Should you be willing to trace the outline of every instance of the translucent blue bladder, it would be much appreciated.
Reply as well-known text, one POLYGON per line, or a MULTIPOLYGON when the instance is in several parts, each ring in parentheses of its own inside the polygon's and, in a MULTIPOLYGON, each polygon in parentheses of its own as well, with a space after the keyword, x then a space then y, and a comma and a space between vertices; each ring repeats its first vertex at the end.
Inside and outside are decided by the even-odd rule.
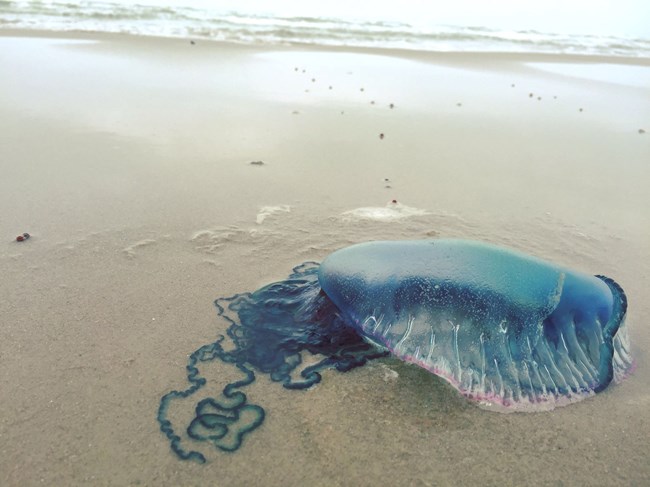
POLYGON ((624 322, 627 304, 623 290, 611 279, 573 271, 515 251, 477 242, 458 240, 432 240, 365 243, 337 251, 324 260, 319 271, 320 285, 341 312, 342 318, 369 341, 388 350, 397 357, 420 366, 442 377, 463 394, 487 407, 537 411, 576 401, 602 390, 614 380, 620 380, 632 365, 624 322))
POLYGON ((297 267, 288 278, 255 291, 216 300, 217 311, 230 323, 227 333, 233 345, 226 351, 223 335, 191 354, 187 367, 188 389, 166 393, 161 399, 158 415, 161 431, 168 437, 172 449, 180 458, 205 462, 204 454, 183 445, 207 443, 223 451, 236 451, 246 435, 261 425, 265 416, 263 407, 249 403, 242 389, 254 382, 256 372, 265 374, 288 389, 305 389, 321 381, 320 371, 328 367, 344 372, 390 353, 401 359, 417 365, 445 379, 462 394, 487 408, 508 411, 540 411, 575 402, 603 390, 613 381, 621 380, 632 368, 625 322, 627 301, 623 290, 610 278, 579 273, 515 251, 477 242, 458 240, 371 242, 335 251, 320 264, 308 262, 297 267), (181 434, 168 418, 168 410, 173 401, 188 400, 207 383, 200 370, 202 364, 217 359, 237 367, 243 377, 226 385, 219 398, 204 398, 194 405, 194 417, 181 434), (302 365, 305 354, 319 358, 308 366, 302 365))

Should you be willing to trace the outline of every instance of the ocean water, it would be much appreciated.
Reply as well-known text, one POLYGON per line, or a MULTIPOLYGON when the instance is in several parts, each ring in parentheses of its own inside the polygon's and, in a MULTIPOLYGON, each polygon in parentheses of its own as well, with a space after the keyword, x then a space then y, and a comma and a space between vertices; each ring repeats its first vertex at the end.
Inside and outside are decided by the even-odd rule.
MULTIPOLYGON (((477 51, 562 53, 635 57, 650 57, 650 36, 640 37, 636 35, 625 36, 605 34, 572 34, 498 28, 491 26, 469 25, 451 25, 434 22, 422 17, 384 13, 370 9, 368 15, 343 15, 335 9, 318 11, 318 15, 304 15, 298 10, 252 8, 244 2, 231 8, 220 2, 205 2, 198 0, 186 2, 165 2, 161 0, 140 0, 146 4, 119 1, 14 1, 0 0, 0 29, 31 29, 36 30, 102 32, 212 40, 244 44, 350 46, 381 48, 395 48, 430 51, 477 51)), ((445 16, 430 15, 441 20, 445 16)))

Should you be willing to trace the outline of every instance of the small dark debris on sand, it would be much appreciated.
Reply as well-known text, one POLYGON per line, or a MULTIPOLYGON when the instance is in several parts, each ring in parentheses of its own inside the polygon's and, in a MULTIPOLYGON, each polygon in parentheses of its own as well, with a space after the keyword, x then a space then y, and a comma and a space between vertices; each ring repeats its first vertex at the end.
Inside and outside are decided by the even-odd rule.
POLYGON ((390 103, 389 108, 392 109, 396 106, 392 103, 390 103))
POLYGON ((265 165, 265 163, 263 161, 259 160, 257 161, 252 161, 248 164, 252 165, 259 166, 265 165))
POLYGON ((638 132, 640 134, 645 134, 646 131, 643 129, 639 129, 638 132))
POLYGON ((31 236, 30 234, 25 232, 21 235, 19 235, 16 237, 16 241, 18 242, 22 242, 30 238, 31 236))
POLYGON ((380 133, 379 136, 380 139, 384 139, 385 136, 384 133, 380 133))
POLYGON ((194 40, 191 40, 190 43, 191 45, 195 45, 196 44, 194 40))

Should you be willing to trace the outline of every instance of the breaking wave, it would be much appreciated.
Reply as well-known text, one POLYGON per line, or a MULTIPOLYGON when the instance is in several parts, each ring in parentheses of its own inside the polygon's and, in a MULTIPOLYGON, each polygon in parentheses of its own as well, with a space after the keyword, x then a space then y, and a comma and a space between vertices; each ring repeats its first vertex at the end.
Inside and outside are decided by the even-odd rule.
POLYGON ((394 48, 429 51, 462 51, 531 52, 650 57, 650 39, 632 39, 609 36, 555 34, 531 30, 517 31, 492 29, 478 26, 458 26, 442 25, 418 26, 403 22, 346 19, 321 17, 255 15, 214 9, 183 6, 130 5, 122 3, 81 1, 49 2, 12 1, 0 0, 0 28, 63 31, 103 32, 213 40, 236 43, 282 45, 306 44, 328 46, 352 46, 378 48, 394 48))

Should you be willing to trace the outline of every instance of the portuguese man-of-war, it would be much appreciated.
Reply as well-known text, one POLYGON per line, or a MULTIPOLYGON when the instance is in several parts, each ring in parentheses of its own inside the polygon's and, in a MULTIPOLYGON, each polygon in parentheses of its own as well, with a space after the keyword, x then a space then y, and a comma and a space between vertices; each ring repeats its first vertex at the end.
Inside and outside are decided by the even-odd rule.
POLYGON ((334 252, 321 263, 304 263, 285 280, 271 284, 256 291, 216 300, 217 309, 230 323, 228 334, 235 346, 227 352, 222 345, 224 337, 193 352, 187 365, 189 389, 169 392, 162 397, 157 419, 179 458, 206 461, 202 453, 186 449, 166 414, 171 401, 190 397, 207 383, 198 370, 201 363, 217 358, 238 368, 245 377, 224 387, 221 399, 207 398, 196 403, 194 418, 186 429, 189 439, 208 442, 224 451, 238 450, 244 436, 264 421, 264 409, 249 403, 241 389, 255 381, 255 372, 267 374, 288 389, 308 388, 321 380, 320 371, 328 367, 344 372, 389 353, 442 377, 463 395, 487 408, 503 411, 540 411, 575 402, 605 389, 613 381, 620 381, 633 367, 625 324, 627 300, 622 288, 608 277, 583 274, 515 251, 475 241, 442 240, 382 241, 354 245, 334 252), (300 369, 303 350, 323 357, 318 363, 300 369))

